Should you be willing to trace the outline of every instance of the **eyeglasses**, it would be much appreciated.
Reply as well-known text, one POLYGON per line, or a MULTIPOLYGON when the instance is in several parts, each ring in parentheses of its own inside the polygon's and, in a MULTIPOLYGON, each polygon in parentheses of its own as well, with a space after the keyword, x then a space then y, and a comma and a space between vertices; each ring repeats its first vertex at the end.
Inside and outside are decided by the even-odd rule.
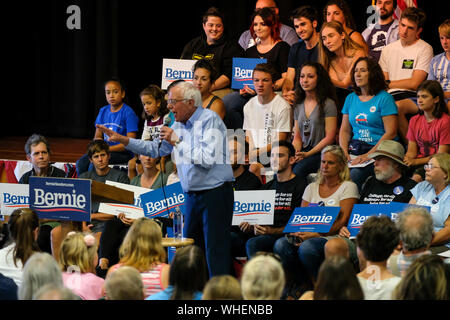
POLYGON ((185 100, 190 100, 188 99, 168 99, 167 101, 168 105, 173 105, 177 103, 185 100))
POLYGON ((441 167, 434 166, 431 164, 425 164, 424 167, 425 170, 431 170, 435 168, 439 168, 441 167))

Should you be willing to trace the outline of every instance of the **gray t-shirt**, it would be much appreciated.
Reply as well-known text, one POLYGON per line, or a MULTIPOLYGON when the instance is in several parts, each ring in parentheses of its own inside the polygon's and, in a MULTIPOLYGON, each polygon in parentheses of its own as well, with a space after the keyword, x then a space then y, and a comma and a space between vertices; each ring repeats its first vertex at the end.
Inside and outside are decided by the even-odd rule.
POLYGON ((315 146, 325 137, 325 117, 337 117, 337 109, 334 101, 330 99, 327 99, 324 106, 323 115, 323 119, 320 115, 319 105, 317 105, 312 112, 308 118, 306 117, 304 103, 297 104, 294 110, 294 119, 298 121, 299 130, 302 138, 303 150, 307 149, 308 150, 312 149, 315 146))

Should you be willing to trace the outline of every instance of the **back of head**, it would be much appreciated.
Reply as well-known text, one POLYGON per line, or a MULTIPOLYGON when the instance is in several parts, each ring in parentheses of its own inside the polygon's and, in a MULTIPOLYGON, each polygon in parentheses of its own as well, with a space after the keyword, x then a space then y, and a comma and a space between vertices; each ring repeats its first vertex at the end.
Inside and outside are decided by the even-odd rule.
POLYGON ((170 299, 173 300, 192 300, 195 292, 203 290, 207 277, 207 269, 206 262, 203 251, 197 245, 192 245, 190 246, 184 247, 177 250, 172 262, 169 274, 169 284, 172 285, 174 290, 170 299))
POLYGON ((35 231, 39 226, 39 222, 38 215, 33 210, 26 208, 22 209, 17 209, 13 211, 8 222, 12 238, 15 242, 15 245, 13 253, 14 263, 20 260, 24 266, 28 259, 35 251, 40 251, 35 239, 35 231))
POLYGON ((43 143, 45 144, 47 148, 47 152, 50 153, 50 146, 46 138, 43 136, 39 134, 32 134, 27 140, 25 144, 25 153, 28 155, 32 154, 31 153, 31 147, 34 146, 39 145, 37 144, 43 143))
POLYGON ((399 242, 399 232, 392 220, 386 216, 372 216, 366 220, 362 226, 356 238, 357 245, 362 251, 366 260, 373 262, 382 262, 387 260, 399 242))
POLYGON ((353 267, 349 260, 341 256, 335 255, 326 259, 321 265, 314 291, 314 300, 364 300, 364 295, 361 288, 353 267))
POLYGON ((86 234, 70 232, 65 238, 61 244, 59 262, 63 271, 75 271, 83 273, 89 273, 87 272, 95 273, 94 259, 95 259, 97 251, 97 246, 95 237, 91 234, 86 234))
POLYGON ((280 262, 270 255, 259 255, 252 258, 244 267, 241 281, 242 293, 244 300, 280 300, 285 283, 285 278, 284 271, 280 262))
POLYGON ((412 251, 421 249, 424 250, 430 245, 433 235, 434 226, 432 218, 429 212, 425 208, 419 207, 410 207, 399 214, 396 223, 400 233, 400 238, 404 251, 412 251))
POLYGON ((449 266, 445 264, 439 256, 435 255, 423 255, 414 261, 401 281, 393 292, 393 298, 399 300, 446 300, 450 299, 450 289, 449 266))
POLYGON ((122 266, 107 276, 105 282, 105 289, 106 299, 111 300, 144 300, 144 289, 141 275, 138 270, 132 267, 126 266, 122 266))
POLYGON ((108 143, 105 141, 101 139, 97 139, 90 142, 87 147, 87 154, 90 159, 91 159, 94 154, 105 150, 106 154, 110 154, 109 147, 108 143))
POLYGON ((61 272, 57 262, 52 256, 47 253, 42 253, 38 252, 33 254, 28 260, 23 269, 22 280, 21 284, 19 287, 18 294, 19 300, 31 300, 36 292, 42 287, 47 284, 53 284, 59 287, 63 287, 62 273, 61 272))
POLYGON ((205 286, 202 299, 205 300, 242 300, 242 296, 241 287, 239 281, 235 277, 228 275, 222 275, 218 276, 215 276, 209 279, 205 286))
POLYGON ((39 289, 33 296, 33 300, 81 300, 81 298, 75 294, 69 289, 65 287, 56 286, 56 285, 52 283, 53 284, 48 284, 39 289))

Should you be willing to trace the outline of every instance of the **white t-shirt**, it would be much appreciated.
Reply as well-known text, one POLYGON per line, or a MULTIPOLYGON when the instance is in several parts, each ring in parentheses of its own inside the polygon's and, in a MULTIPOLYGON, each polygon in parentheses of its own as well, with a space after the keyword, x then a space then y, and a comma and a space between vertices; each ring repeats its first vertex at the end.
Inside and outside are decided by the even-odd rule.
POLYGON ((244 118, 243 129, 250 131, 255 148, 261 148, 273 142, 277 139, 277 133, 282 132, 291 133, 291 107, 282 97, 276 94, 272 101, 267 104, 261 104, 258 99, 258 96, 251 98, 244 107, 244 118))
POLYGON ((340 201, 351 198, 359 199, 358 187, 354 182, 350 181, 344 181, 334 193, 330 196, 326 198, 322 198, 319 194, 319 182, 315 182, 311 183, 306 187, 302 199, 310 203, 318 204, 319 202, 323 202, 325 206, 329 206, 334 207, 339 206, 340 201))
POLYGON ((16 243, 12 243, 6 247, 5 247, 0 250, 0 273, 7 277, 13 279, 17 286, 20 286, 22 277, 22 272, 23 266, 21 261, 19 260, 16 262, 17 266, 14 263, 13 256, 13 252, 15 244, 16 243))
MULTIPOLYGON (((383 71, 389 73, 389 80, 393 81, 411 78, 414 70, 422 70, 429 73, 430 63, 433 57, 433 48, 426 42, 420 39, 415 44, 405 47, 403 47, 400 40, 391 43, 382 49, 382 51, 379 63, 383 71)), ((390 89, 389 92, 392 92, 407 89, 390 89)))
POLYGON ((382 280, 373 280, 375 281, 370 280, 357 276, 364 294, 365 300, 392 300, 392 293, 398 284, 401 280, 401 278, 396 276, 382 280))

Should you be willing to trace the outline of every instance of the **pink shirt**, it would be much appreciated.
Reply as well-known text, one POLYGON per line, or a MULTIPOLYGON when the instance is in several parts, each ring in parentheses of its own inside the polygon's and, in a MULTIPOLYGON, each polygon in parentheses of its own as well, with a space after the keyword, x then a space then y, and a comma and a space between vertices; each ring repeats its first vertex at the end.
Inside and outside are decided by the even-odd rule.
POLYGON ((412 117, 409 122, 407 137, 409 141, 417 142, 418 152, 417 158, 427 157, 438 152, 439 146, 442 145, 450 144, 450 116, 444 113, 439 119, 435 119, 428 123, 424 115, 419 114, 412 117))
POLYGON ((84 300, 97 300, 103 297, 103 289, 104 279, 97 276, 91 273, 77 273, 73 272, 71 273, 67 272, 63 272, 63 281, 65 286, 71 290, 77 295, 84 300))

